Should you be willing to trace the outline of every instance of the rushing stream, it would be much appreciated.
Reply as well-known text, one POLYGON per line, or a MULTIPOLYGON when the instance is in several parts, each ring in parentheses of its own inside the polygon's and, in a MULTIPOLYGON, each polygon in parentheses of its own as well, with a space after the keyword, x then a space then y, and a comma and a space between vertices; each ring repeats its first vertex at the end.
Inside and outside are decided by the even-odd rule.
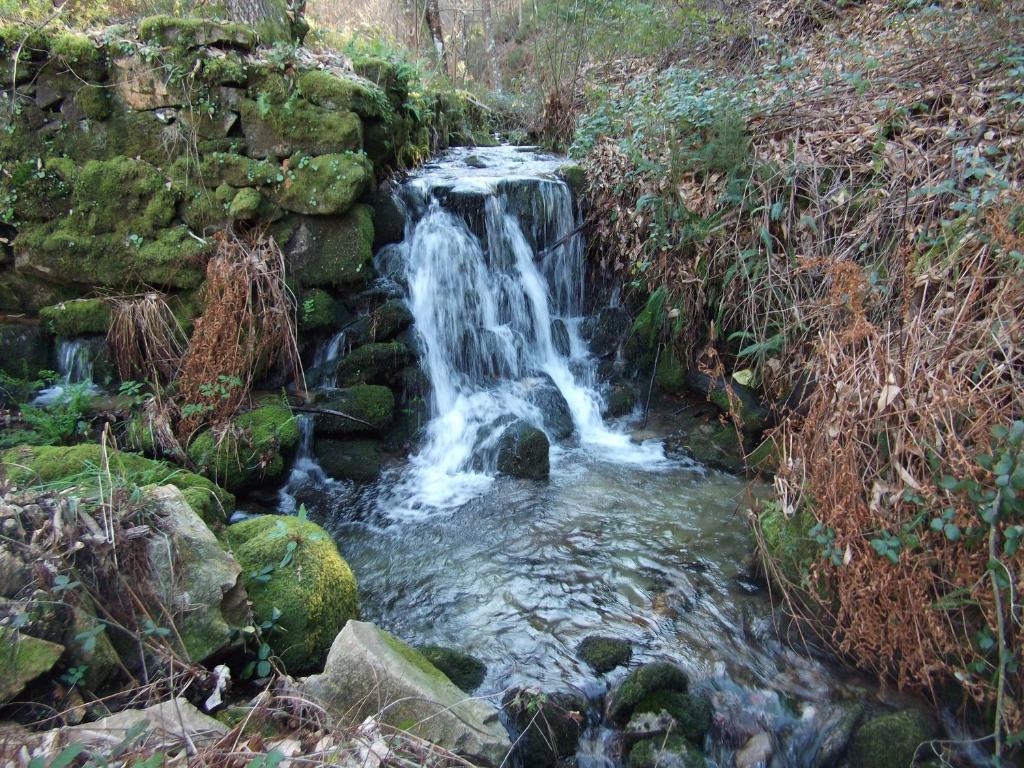
MULTIPOLYGON (((818 766, 851 700, 875 694, 776 640, 769 599, 748 577, 750 546, 744 514, 758 487, 683 459, 666 457, 660 442, 631 442, 628 420, 606 424, 596 366, 580 333, 583 318, 583 250, 570 189, 556 175, 560 159, 512 148, 456 150, 415 174, 398 195, 407 217, 405 241, 378 254, 378 269, 402 287, 415 320, 420 360, 431 381, 431 420, 417 452, 375 484, 357 491, 324 479, 321 511, 359 580, 364 616, 415 644, 441 644, 472 653, 489 666, 483 694, 527 684, 545 691, 577 689, 596 701, 626 670, 598 678, 575 655, 581 638, 596 633, 626 638, 634 644, 634 662, 668 658, 682 665, 714 701, 717 722, 704 748, 719 766, 732 766, 735 750, 759 730, 771 734, 776 766, 818 766), (545 430, 552 442, 549 483, 498 477, 493 460, 498 436, 514 418, 545 430)), ((610 733, 595 719, 579 748, 578 765, 614 765, 610 733)), ((319 478, 307 446, 297 470, 319 478)))

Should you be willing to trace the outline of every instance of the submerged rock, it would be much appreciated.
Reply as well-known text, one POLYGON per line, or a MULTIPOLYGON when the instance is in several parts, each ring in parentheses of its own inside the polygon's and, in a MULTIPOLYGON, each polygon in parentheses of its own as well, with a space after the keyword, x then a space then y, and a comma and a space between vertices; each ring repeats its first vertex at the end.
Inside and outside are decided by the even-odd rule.
POLYGON ((247 617, 246 590, 240 578, 242 569, 236 561, 222 549, 211 531, 189 505, 179 489, 172 486, 160 486, 147 491, 145 502, 157 521, 159 530, 148 543, 147 552, 154 594, 161 598, 161 603, 171 610, 173 622, 191 660, 201 662, 229 646, 232 641, 232 628, 243 625, 247 617))
POLYGON ((657 736, 637 742, 630 750, 626 765, 630 768, 705 768, 706 762, 703 756, 681 736, 671 734, 667 736, 657 736))
POLYGON ((680 734, 697 746, 702 745, 705 736, 712 726, 713 709, 710 702, 707 698, 694 694, 668 690, 659 690, 645 696, 634 708, 634 715, 643 713, 669 716, 673 722, 672 733, 680 734))
POLYGON ((518 734, 516 741, 516 753, 524 768, 553 768, 575 753, 585 725, 586 699, 580 694, 568 692, 543 693, 532 689, 518 688, 509 691, 503 699, 502 706, 512 726, 518 734))
POLYGON ((268 515, 232 525, 225 530, 224 539, 246 574, 246 588, 252 601, 253 611, 257 623, 271 619, 276 609, 281 613, 276 622, 280 630, 269 634, 269 642, 290 672, 311 671, 320 667, 335 637, 350 619, 358 618, 358 596, 355 578, 326 531, 314 523, 291 516, 268 515))
POLYGON ((632 649, 630 643, 622 639, 598 635, 589 635, 578 645, 577 655, 593 669, 601 675, 619 666, 625 666, 632 657, 632 649))
POLYGON ((467 693, 471 693, 481 686, 487 674, 487 667, 483 662, 473 656, 453 649, 440 646, 428 645, 417 648, 431 663, 441 671, 459 688, 467 693))
POLYGON ((325 473, 333 478, 341 480, 351 480, 358 483, 374 482, 380 474, 382 462, 381 441, 368 439, 342 440, 327 438, 320 438, 315 441, 314 454, 325 473))
POLYGON ((500 724, 498 711, 481 700, 469 698, 419 652, 391 635, 369 623, 350 621, 334 640, 323 672, 300 681, 302 693, 318 703, 343 724, 357 724, 372 715, 385 723, 406 729, 418 736, 482 765, 497 766, 503 763, 511 747, 508 735, 500 724))
POLYGON ((509 476, 538 480, 547 480, 550 472, 548 439, 543 432, 521 420, 517 420, 508 426, 499 439, 498 444, 497 467, 498 471, 509 476))
POLYGON ((555 440, 563 440, 571 437, 574 431, 574 424, 571 411, 567 402, 559 389, 549 377, 543 377, 530 386, 526 399, 540 410, 545 429, 555 440))

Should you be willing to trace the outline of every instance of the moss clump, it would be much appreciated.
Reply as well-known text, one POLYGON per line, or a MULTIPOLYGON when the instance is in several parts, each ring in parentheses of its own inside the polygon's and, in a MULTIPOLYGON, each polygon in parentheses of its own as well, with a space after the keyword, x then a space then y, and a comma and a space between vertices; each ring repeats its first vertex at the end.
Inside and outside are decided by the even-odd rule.
POLYGON ((628 676, 613 693, 608 711, 613 720, 624 723, 640 703, 651 694, 664 691, 686 693, 688 688, 688 680, 685 672, 676 665, 666 662, 656 662, 642 666, 631 672, 628 676))
POLYGON ((919 746, 933 737, 935 732, 933 724, 921 713, 915 710, 904 710, 872 719, 859 728, 852 738, 847 751, 847 758, 850 768, 905 768, 912 765, 919 746))
POLYGON ((108 119, 112 113, 112 106, 109 89, 102 87, 87 85, 79 89, 74 96, 74 104, 81 110, 83 115, 90 120, 99 121, 108 119))
MULTIPOLYGON (((273 162, 256 160, 235 153, 215 152, 203 157, 200 162, 199 173, 204 183, 208 186, 215 187, 223 183, 237 188, 255 186, 269 186, 285 182, 284 172, 279 165, 273 162)), ((174 166, 172 173, 177 177, 184 175, 185 167, 174 166)))
POLYGON ((585 638, 578 647, 577 655, 593 669, 601 675, 619 666, 625 666, 631 660, 632 650, 629 642, 623 639, 592 635, 585 638))
POLYGON ((681 736, 671 735, 665 737, 659 736, 641 741, 634 745, 630 751, 627 763, 627 768, 658 768, 658 766, 672 766, 676 768, 705 768, 707 764, 703 756, 691 746, 681 736))
MULTIPOLYGON (((110 472, 125 482, 138 486, 171 484, 182 490, 190 504, 202 504, 199 508, 193 506, 194 511, 210 526, 223 522, 234 509, 234 496, 220 488, 204 477, 134 453, 114 451, 108 453, 110 472)), ((102 460, 101 447, 97 444, 82 444, 69 447, 22 447, 11 449, 0 455, 0 459, 9 480, 20 485, 33 484, 89 484, 97 481, 102 460)))
POLYGON ((298 425, 290 409, 283 405, 266 405, 233 418, 230 426, 218 434, 209 428, 193 439, 187 449, 190 458, 203 473, 232 492, 237 492, 252 489, 263 481, 281 476, 285 469, 284 453, 295 447, 299 440, 298 425))
POLYGON ((0 703, 5 703, 17 695, 31 681, 53 668, 64 651, 64 647, 58 644, 26 635, 19 635, 4 627, 0 627, 0 703))
POLYGON ((669 393, 680 393, 686 389, 686 380, 687 368, 684 362, 678 358, 673 350, 665 350, 659 358, 655 374, 655 384, 661 391, 669 393))
POLYGON ((87 36, 67 31, 54 33, 50 40, 50 54, 69 69, 82 80, 97 81, 105 78, 106 70, 106 58, 102 49, 87 36))
POLYGON ((484 663, 472 656, 449 648, 431 645, 418 647, 418 650, 428 662, 438 669, 454 684, 461 690, 470 694, 482 685, 487 673, 487 668, 484 663))
POLYGON ((372 212, 369 206, 358 205, 341 218, 312 218, 301 220, 289 240, 281 239, 286 243, 293 267, 293 274, 302 285, 309 287, 330 287, 345 290, 361 287, 372 278, 372 249, 373 235, 372 212))
POLYGON ((256 219, 259 215, 264 203, 263 197, 259 191, 253 188, 244 188, 239 190, 232 200, 228 208, 228 214, 231 219, 238 221, 251 221, 256 219))
POLYGON ((69 183, 69 179, 73 180, 75 168, 73 162, 62 159, 49 159, 40 169, 35 162, 25 161, 12 164, 9 177, 0 180, 0 192, 5 190, 11 201, 15 220, 19 222, 44 222, 67 215, 73 205, 72 199, 73 183, 69 183))
POLYGON ((246 586, 257 620, 269 619, 275 608, 282 613, 277 623, 281 631, 270 635, 271 645, 291 673, 316 670, 320 668, 335 637, 349 619, 358 619, 358 595, 354 576, 327 533, 314 523, 289 516, 265 516, 229 526, 225 532, 225 539, 247 576, 246 586), (264 583, 254 577, 266 566, 272 566, 271 578, 264 583))
POLYGON ((634 713, 651 713, 656 714, 665 710, 676 722, 674 732, 679 733, 695 745, 700 746, 712 723, 713 710, 711 704, 705 697, 692 694, 661 690, 645 696, 634 709, 634 713))
MULTIPOLYGON (((372 167, 365 155, 349 154, 329 154, 317 156, 295 155, 288 160, 285 181, 269 193, 274 202, 287 211, 309 215, 335 215, 344 213, 353 207, 354 203, 367 190, 372 179, 372 167)), ((372 212, 368 215, 369 225, 369 243, 372 247, 372 212)))
POLYGON ((243 99, 239 107, 243 129, 251 156, 260 158, 273 157, 283 158, 299 152, 320 155, 361 150, 363 143, 362 121, 353 111, 334 111, 322 108, 304 99, 293 98, 280 105, 243 99))
POLYGON ((110 309, 103 299, 78 299, 43 308, 39 312, 40 320, 44 322, 50 332, 60 337, 71 338, 87 334, 107 333, 110 323, 110 309))
POLYGON ((247 79, 247 67, 241 58, 236 54, 229 54, 222 56, 203 59, 202 70, 202 79, 210 85, 244 85, 247 79))
POLYGON ((303 96, 315 105, 332 110, 349 110, 363 117, 373 118, 389 121, 393 113, 393 109, 384 91, 367 81, 361 81, 320 70, 312 70, 301 75, 298 82, 298 87, 303 96))
POLYGON ((449 685, 454 683, 422 653, 385 630, 377 629, 386 644, 403 659, 438 682, 449 685))
POLYGON ((388 428, 394 415, 395 399, 393 393, 387 387, 375 385, 361 385, 333 391, 319 404, 322 408, 346 414, 349 418, 328 413, 318 413, 316 417, 316 430, 327 434, 344 435, 365 432, 378 432, 388 428))
POLYGON ((575 164, 570 164, 559 169, 558 174, 566 183, 570 188, 575 196, 579 197, 584 190, 587 182, 586 173, 582 166, 575 164))
POLYGON ((396 372, 406 365, 410 357, 407 347, 402 342, 392 341, 392 342, 368 344, 353 350, 343 357, 337 368, 337 380, 339 384, 346 386, 358 384, 377 383, 391 379, 396 372))
POLYGON ((335 322, 335 302, 332 296, 325 291, 318 289, 313 289, 304 293, 299 312, 299 323, 302 328, 311 330, 333 326, 335 322))
POLYGON ((353 71, 357 74, 383 90, 393 105, 397 108, 403 105, 408 99, 411 83, 407 74, 410 70, 406 68, 402 68, 398 63, 379 56, 367 55, 357 55, 352 58, 353 71))

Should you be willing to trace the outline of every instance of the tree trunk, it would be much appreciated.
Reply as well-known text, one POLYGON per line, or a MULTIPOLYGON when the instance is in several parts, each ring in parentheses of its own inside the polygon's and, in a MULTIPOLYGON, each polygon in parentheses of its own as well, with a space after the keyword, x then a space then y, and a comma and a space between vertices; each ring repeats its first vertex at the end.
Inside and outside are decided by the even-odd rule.
POLYGON ((499 94, 502 90, 500 63, 497 56, 494 34, 491 0, 482 0, 483 6, 482 11, 485 36, 486 55, 490 77, 490 85, 499 94))
MULTIPOLYGON (((231 19, 236 22, 251 27, 257 32, 264 44, 293 39, 292 20, 288 13, 289 4, 284 0, 226 0, 226 7, 231 19)), ((306 4, 301 1, 301 7, 306 4)))
POLYGON ((441 17, 438 0, 426 0, 426 20, 439 61, 446 74, 449 70, 448 61, 448 52, 445 44, 442 30, 441 17))

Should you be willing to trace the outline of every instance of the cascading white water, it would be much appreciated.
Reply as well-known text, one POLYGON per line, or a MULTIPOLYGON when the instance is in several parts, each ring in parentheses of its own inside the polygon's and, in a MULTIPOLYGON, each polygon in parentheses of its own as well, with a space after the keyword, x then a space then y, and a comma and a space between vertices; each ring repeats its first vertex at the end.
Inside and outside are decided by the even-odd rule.
POLYGON ((561 160, 505 147, 476 151, 488 167, 474 169, 458 161, 459 154, 446 156, 444 164, 419 174, 400 190, 407 215, 405 242, 388 254, 399 256, 409 304, 422 345, 421 359, 432 384, 431 418, 423 445, 386 503, 415 513, 460 505, 487 489, 494 477, 493 460, 487 452, 495 446, 505 424, 517 417, 544 429, 544 416, 529 393, 539 377, 549 378, 567 404, 580 445, 611 460, 650 465, 664 460, 660 444, 634 445, 626 434, 607 427, 601 418, 602 399, 597 387, 596 367, 579 332, 583 301, 583 245, 569 187, 555 175, 561 160))
POLYGON ((316 457, 314 450, 315 421, 312 415, 303 413, 296 416, 300 437, 299 446, 287 480, 278 492, 279 510, 282 514, 295 514, 301 502, 297 497, 304 490, 315 487, 319 488, 321 493, 327 493, 336 488, 348 488, 347 484, 340 483, 325 472, 316 457))
MULTIPOLYGON (((335 333, 330 337, 315 350, 313 364, 314 370, 322 370, 331 363, 336 361, 345 341, 346 332, 344 329, 335 333)), ((335 387, 337 383, 337 369, 331 366, 320 383, 320 387, 335 387)))
POLYGON ((82 339, 61 339, 58 346, 57 363, 57 372, 61 377, 60 381, 40 391, 34 400, 35 404, 46 405, 55 403, 63 399, 70 385, 83 384, 88 391, 93 392, 97 390, 93 382, 93 363, 88 342, 82 339))

